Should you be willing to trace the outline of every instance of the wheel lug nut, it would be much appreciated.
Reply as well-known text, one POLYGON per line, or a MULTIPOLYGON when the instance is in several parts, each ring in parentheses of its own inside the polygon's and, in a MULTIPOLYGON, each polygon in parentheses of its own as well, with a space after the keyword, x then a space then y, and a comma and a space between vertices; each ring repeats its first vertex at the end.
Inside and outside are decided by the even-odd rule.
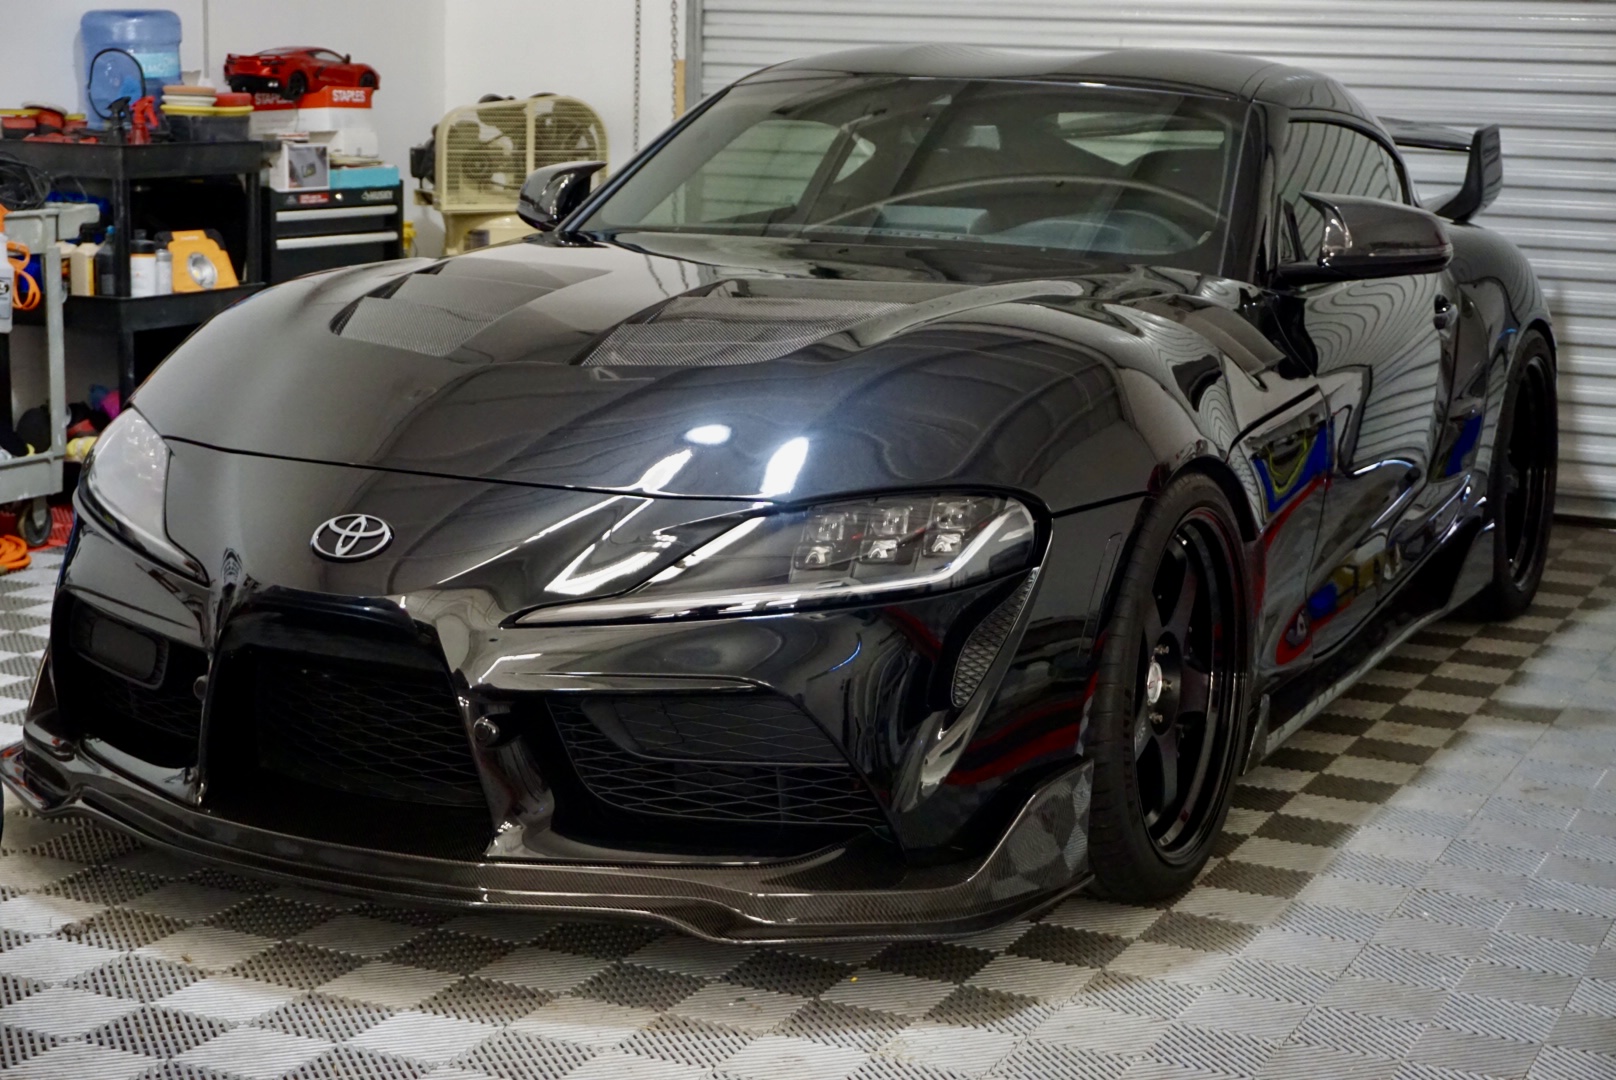
POLYGON ((1164 644, 1158 644, 1154 650, 1154 655, 1159 656, 1166 656, 1170 649, 1164 644))

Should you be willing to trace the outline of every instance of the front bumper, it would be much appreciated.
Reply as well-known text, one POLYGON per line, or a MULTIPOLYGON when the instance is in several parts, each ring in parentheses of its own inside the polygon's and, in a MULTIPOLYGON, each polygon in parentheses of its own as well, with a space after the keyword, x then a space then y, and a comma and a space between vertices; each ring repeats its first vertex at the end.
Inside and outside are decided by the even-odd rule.
POLYGON ((460 861, 386 852, 321 842, 240 824, 154 793, 80 749, 48 748, 29 741, 0 750, 0 779, 35 812, 48 817, 71 814, 91 817, 144 841, 257 873, 398 901, 646 918, 709 940, 763 942, 792 939, 932 937, 977 932, 1045 905, 1086 883, 1090 765, 1083 763, 1047 783, 1030 799, 986 858, 936 866, 895 869, 885 852, 847 847, 805 858, 749 865, 535 863, 523 860, 460 861))
MULTIPOLYGON (((1079 752, 1095 616, 1080 601, 1101 596, 1094 565, 1072 560, 1029 574, 901 604, 662 624, 529 627, 511 623, 512 602, 557 571, 498 558, 497 537, 534 534, 601 501, 596 493, 531 490, 242 457, 176 445, 169 490, 173 539, 207 567, 208 582, 188 580, 134 550, 85 513, 68 554, 53 616, 50 652, 28 711, 23 742, 0 758, 0 778, 40 814, 86 814, 150 842, 261 873, 415 902, 615 914, 659 920, 722 940, 929 936, 974 932, 1040 906, 1086 882, 1089 771, 1079 752), (645 782, 633 791, 616 782, 623 727, 647 730, 633 703, 677 702, 708 719, 736 701, 744 740, 658 775, 669 756, 647 749, 645 782), (342 509, 384 507, 397 537, 385 557, 344 565, 316 560, 291 505, 311 506, 314 519, 342 509), (939 705, 973 628, 1008 603, 1023 611, 966 706, 939 705), (91 662, 103 617, 128 646, 131 634, 165 642, 163 656, 91 662), (222 512, 198 493, 267 492, 222 512), (148 671, 132 704, 119 664, 148 671), (719 798, 745 787, 731 818, 714 817, 719 798), (760 787, 771 820, 753 819, 760 787), (771 739, 794 751, 770 759, 771 739)), ((1056 519, 1052 541, 1065 550, 1100 550, 1134 513, 1122 505, 1056 519)), ((566 558, 560 546, 523 550, 527 559, 566 558)))

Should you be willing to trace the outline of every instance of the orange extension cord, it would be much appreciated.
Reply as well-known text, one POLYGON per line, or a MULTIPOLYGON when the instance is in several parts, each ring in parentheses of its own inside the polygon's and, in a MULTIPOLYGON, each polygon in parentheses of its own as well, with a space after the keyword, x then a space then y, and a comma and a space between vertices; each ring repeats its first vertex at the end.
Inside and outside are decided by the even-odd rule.
POLYGON ((31 561, 27 544, 20 537, 11 535, 0 535, 0 571, 9 572, 25 569, 30 565, 31 561))
POLYGON ((6 245, 6 256, 15 270, 16 282, 12 298, 13 306, 16 310, 29 311, 36 309, 40 304, 42 292, 36 280, 25 268, 31 255, 30 249, 23 243, 9 240, 6 245))

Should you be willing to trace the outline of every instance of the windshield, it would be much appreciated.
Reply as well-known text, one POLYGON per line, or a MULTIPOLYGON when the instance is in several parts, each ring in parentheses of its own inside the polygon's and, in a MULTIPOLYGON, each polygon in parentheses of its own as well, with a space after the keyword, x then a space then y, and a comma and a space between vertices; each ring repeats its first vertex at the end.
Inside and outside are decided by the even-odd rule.
POLYGON ((865 243, 926 241, 965 245, 1013 245, 1120 261, 1160 263, 1198 270, 1217 270, 1226 223, 1225 194, 1237 148, 1240 110, 1229 100, 1067 83, 884 77, 820 76, 756 81, 732 87, 636 171, 580 227, 598 236, 628 231, 707 233, 865 243))

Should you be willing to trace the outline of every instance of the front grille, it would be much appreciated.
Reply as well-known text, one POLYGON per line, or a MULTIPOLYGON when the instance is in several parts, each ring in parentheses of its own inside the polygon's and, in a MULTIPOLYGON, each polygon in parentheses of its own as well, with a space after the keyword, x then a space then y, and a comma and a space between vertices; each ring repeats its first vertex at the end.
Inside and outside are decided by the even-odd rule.
POLYGON ((790 702, 764 693, 663 698, 594 696, 551 698, 550 715, 578 780, 593 796, 619 812, 693 821, 750 823, 764 825, 860 827, 884 825, 885 817, 865 784, 823 732, 790 702))
POLYGON ((259 766, 314 786, 375 798, 447 806, 486 806, 462 719, 448 681, 441 673, 266 651, 255 657, 253 703, 259 766))

